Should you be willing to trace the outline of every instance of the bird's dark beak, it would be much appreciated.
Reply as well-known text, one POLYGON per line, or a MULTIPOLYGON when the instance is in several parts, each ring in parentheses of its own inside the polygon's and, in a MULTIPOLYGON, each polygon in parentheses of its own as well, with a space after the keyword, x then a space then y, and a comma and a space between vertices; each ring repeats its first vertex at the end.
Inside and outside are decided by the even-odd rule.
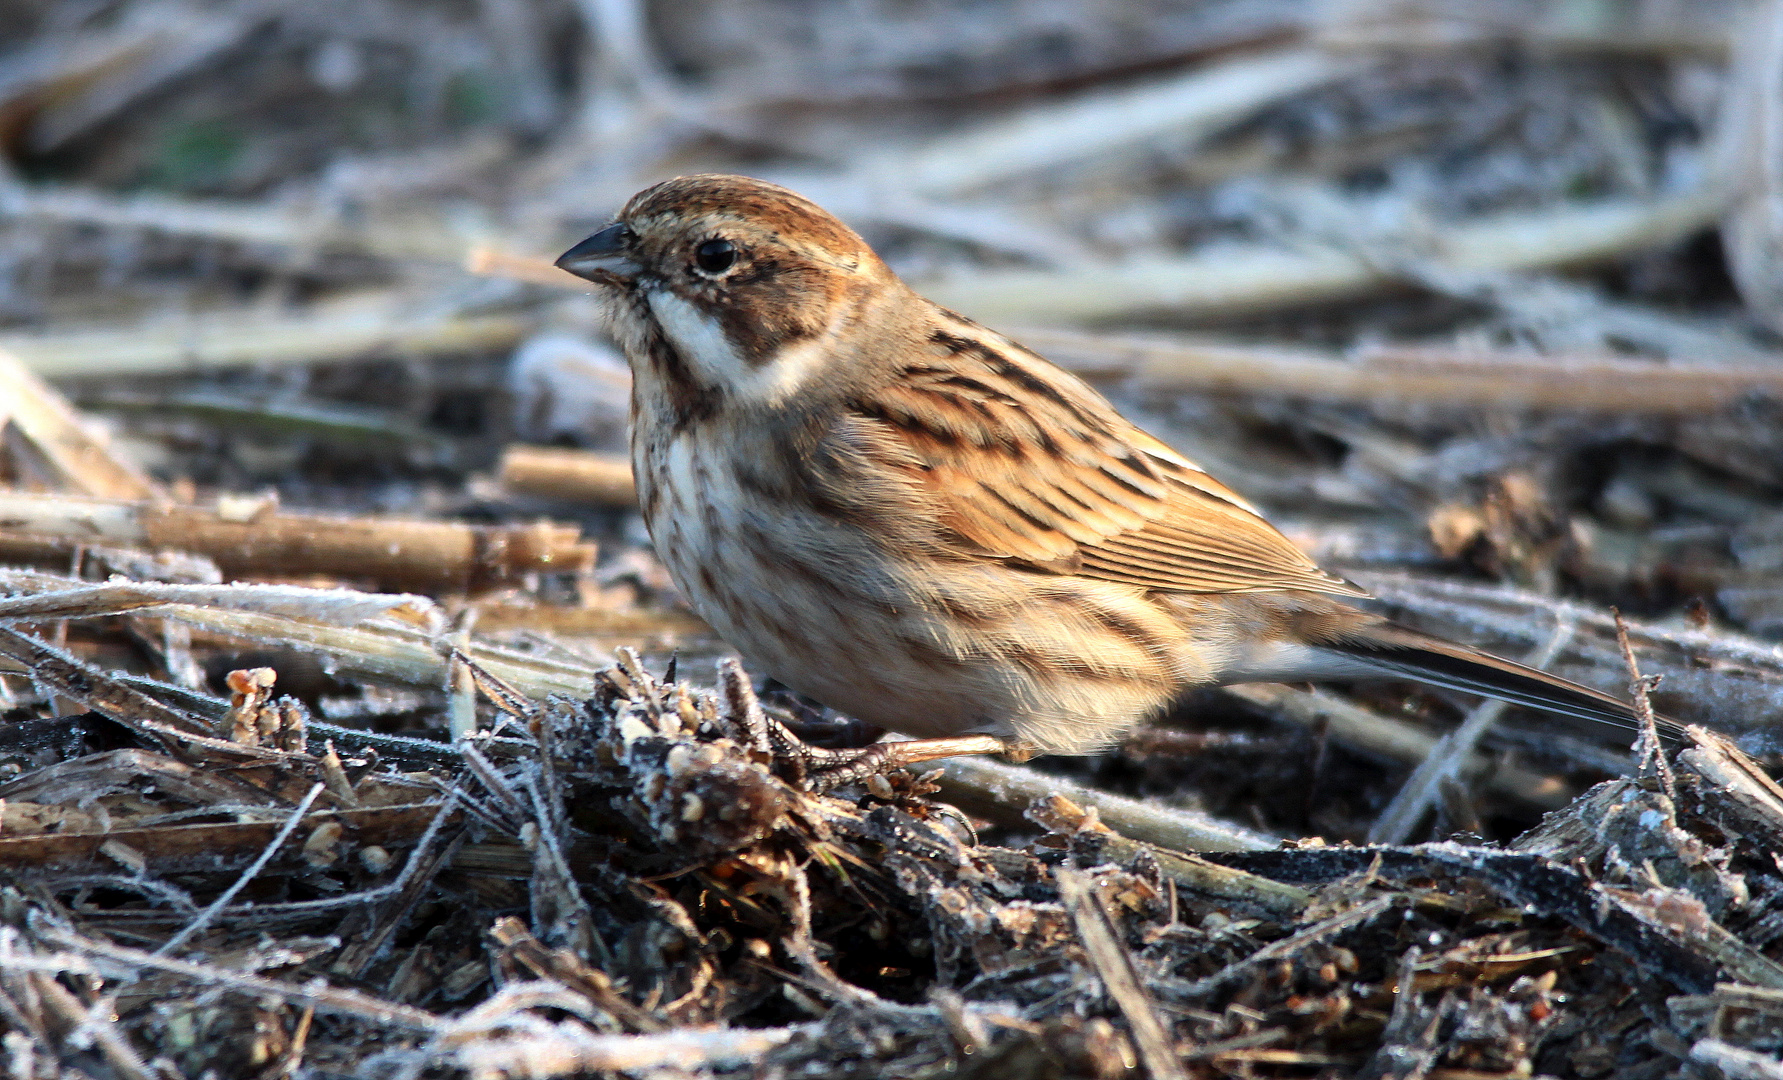
POLYGON ((599 283, 606 283, 635 276, 641 268, 632 256, 631 245, 635 236, 625 224, 615 223, 600 230, 567 251, 555 261, 555 265, 582 278, 599 283))

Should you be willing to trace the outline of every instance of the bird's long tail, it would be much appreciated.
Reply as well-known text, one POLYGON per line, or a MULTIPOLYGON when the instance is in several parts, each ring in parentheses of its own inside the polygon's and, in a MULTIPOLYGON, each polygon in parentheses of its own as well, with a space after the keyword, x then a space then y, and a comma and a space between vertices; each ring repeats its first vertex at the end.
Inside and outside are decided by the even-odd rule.
MULTIPOLYGON (((1339 639, 1320 642, 1322 648, 1340 654, 1349 661, 1383 677, 1403 678, 1439 687, 1484 696, 1569 717, 1607 723, 1626 728, 1639 726, 1634 707, 1608 694, 1497 656, 1384 621, 1368 624, 1339 639)), ((1673 734, 1683 729, 1677 722, 1658 716, 1660 731, 1673 734)))

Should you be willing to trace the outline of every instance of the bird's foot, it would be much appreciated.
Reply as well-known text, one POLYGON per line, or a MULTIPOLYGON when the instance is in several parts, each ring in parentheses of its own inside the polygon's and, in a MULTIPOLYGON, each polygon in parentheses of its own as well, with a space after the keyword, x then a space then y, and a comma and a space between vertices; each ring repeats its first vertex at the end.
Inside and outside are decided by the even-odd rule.
POLYGON ((1015 755, 1014 745, 994 736, 976 735, 934 739, 876 743, 863 749, 835 750, 812 746, 795 737, 781 725, 774 724, 775 755, 780 760, 793 764, 796 771, 802 773, 805 787, 815 793, 822 793, 844 784, 860 781, 889 771, 939 759, 965 755, 996 754, 1015 755))
POLYGON ((971 735, 933 739, 873 743, 865 747, 833 748, 810 744, 782 718, 763 708, 739 663, 729 658, 719 664, 720 690, 728 715, 745 747, 772 756, 776 771, 818 794, 842 785, 931 760, 966 755, 998 754, 1019 762, 1033 756, 1034 751, 1022 744, 989 735, 971 735))

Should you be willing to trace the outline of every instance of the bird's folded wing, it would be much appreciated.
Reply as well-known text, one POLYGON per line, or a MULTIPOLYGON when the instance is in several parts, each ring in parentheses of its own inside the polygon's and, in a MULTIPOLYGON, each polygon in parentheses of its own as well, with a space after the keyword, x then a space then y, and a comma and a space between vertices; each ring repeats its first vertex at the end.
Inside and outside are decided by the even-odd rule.
POLYGON ((961 552, 1018 562, 1036 570, 1083 575, 1173 592, 1210 593, 1292 590, 1359 596, 1364 592, 1326 573, 1238 496, 1163 444, 1135 428, 1085 384, 1043 362, 986 349, 977 355, 908 368, 897 381, 856 402, 836 440, 880 470, 897 472, 916 503, 908 509, 933 514, 944 537, 961 552))

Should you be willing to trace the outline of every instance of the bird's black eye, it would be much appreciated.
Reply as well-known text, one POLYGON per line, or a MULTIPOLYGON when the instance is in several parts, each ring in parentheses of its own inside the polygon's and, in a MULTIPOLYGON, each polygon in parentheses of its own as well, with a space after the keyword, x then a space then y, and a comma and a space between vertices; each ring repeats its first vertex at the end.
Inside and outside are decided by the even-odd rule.
POLYGON ((695 266, 702 272, 715 275, 723 272, 733 265, 737 256, 737 248, 729 241, 718 237, 701 243, 695 250, 694 255, 695 266))

